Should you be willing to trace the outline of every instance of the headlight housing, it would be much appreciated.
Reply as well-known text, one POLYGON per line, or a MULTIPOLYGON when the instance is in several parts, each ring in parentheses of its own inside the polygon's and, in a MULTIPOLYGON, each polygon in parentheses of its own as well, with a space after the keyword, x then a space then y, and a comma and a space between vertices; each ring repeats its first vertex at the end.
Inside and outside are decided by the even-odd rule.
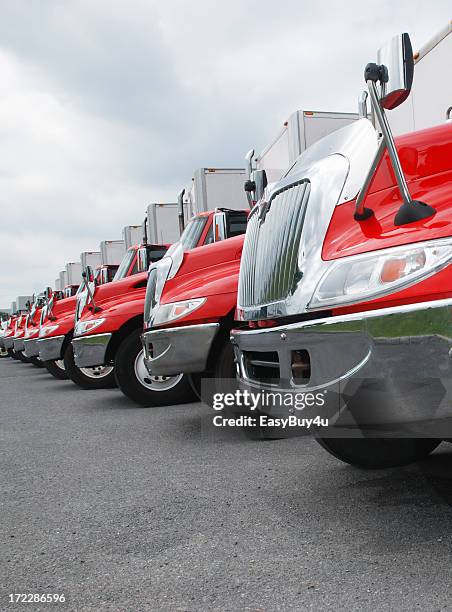
POLYGON ((46 337, 55 331, 59 326, 58 323, 57 325, 53 325, 42 327, 40 328, 39 333, 39 338, 44 338, 46 337))
POLYGON ((432 275, 452 262, 452 238, 397 247, 350 257, 334 262, 320 280, 308 305, 308 309, 322 309, 330 307, 365 301, 399 291, 432 275))
POLYGON ((200 307, 206 302, 207 298, 197 298, 184 301, 170 303, 161 305, 157 308, 152 322, 154 326, 165 324, 186 316, 200 307))
POLYGON ((76 325, 74 331, 74 336, 80 336, 88 333, 92 331, 101 325, 106 319, 101 317, 101 318, 86 320, 88 321, 79 321, 76 325))

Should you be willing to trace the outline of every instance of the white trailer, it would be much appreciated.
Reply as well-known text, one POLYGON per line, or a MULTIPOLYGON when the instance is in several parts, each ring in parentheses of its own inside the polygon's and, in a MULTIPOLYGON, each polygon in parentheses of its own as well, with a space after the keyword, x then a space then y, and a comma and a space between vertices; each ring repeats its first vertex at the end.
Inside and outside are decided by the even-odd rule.
POLYGON ((62 292, 68 283, 67 282, 67 274, 66 270, 64 270, 59 273, 60 285, 62 292))
POLYGON ((78 286, 82 281, 82 266, 81 262, 70 262, 66 264, 67 286, 78 286))
POLYGON ((17 306, 16 301, 13 301, 11 304, 11 313, 15 313, 17 310, 17 306))
POLYGON ((395 134, 400 134, 432 127, 445 122, 452 111, 452 79, 450 78, 452 58, 452 21, 435 36, 414 55, 415 67, 411 94, 405 102, 394 110, 388 112, 388 118, 392 129, 395 134))
POLYGON ((195 171, 192 181, 191 189, 188 194, 188 203, 190 207, 190 213, 189 217, 199 213, 213 210, 216 208, 226 208, 239 210, 248 208, 248 203, 244 189, 244 183, 246 179, 245 168, 200 168, 195 171))
POLYGON ((98 252, 82 252, 80 256, 81 266, 82 266, 82 270, 86 270, 87 266, 90 266, 92 270, 101 265, 101 255, 100 251, 98 252))
POLYGON ((347 125, 358 118, 358 113, 325 112, 302 110, 298 110, 291 114, 275 138, 263 150, 260 154, 253 158, 253 167, 257 170, 265 170, 267 178, 269 183, 279 180, 283 174, 292 164, 302 152, 314 143, 329 134, 347 125))
POLYGON ((119 266, 126 251, 125 246, 124 240, 105 240, 100 243, 100 248, 102 263, 102 265, 115 265, 119 266))
MULTIPOLYGON (((180 236, 179 226, 178 207, 178 203, 152 203, 147 206, 146 213, 146 231, 148 244, 171 244, 177 241, 180 236)), ((192 216, 189 204, 187 201, 184 205, 184 214, 186 219, 192 216)))
POLYGON ((122 231, 122 235, 125 245, 126 250, 133 246, 140 245, 143 241, 143 225, 130 225, 124 227, 122 231))
POLYGON ((15 302, 17 311, 26 311, 27 309, 27 303, 32 301, 33 297, 34 296, 26 296, 22 295, 17 297, 15 302))
POLYGON ((58 277, 54 282, 54 291, 61 291, 62 289, 60 277, 58 277))

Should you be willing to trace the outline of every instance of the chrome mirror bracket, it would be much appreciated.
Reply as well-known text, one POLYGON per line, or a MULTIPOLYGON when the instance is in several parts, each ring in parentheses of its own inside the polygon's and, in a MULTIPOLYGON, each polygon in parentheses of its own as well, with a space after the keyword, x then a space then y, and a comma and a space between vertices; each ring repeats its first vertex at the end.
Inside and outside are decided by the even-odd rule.
POLYGON ((354 216, 355 220, 362 221, 371 217, 374 213, 371 209, 364 207, 364 200, 377 167, 386 149, 387 149, 399 190, 403 202, 396 215, 394 221, 395 226, 404 225, 431 217, 437 212, 434 208, 423 202, 412 199, 409 190, 400 161, 390 126, 385 112, 380 102, 376 84, 379 80, 382 86, 388 78, 386 66, 372 63, 366 66, 365 77, 373 109, 382 133, 382 137, 378 150, 362 188, 357 198, 354 216))

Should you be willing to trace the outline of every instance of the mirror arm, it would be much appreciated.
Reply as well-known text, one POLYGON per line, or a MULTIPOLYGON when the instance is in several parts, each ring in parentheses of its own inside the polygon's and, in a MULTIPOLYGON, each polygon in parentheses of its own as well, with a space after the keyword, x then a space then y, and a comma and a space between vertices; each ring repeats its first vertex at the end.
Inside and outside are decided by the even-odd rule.
POLYGON ((368 175, 357 199, 354 218, 359 221, 367 219, 373 215, 373 211, 364 207, 364 200, 370 184, 371 179, 382 156, 385 149, 387 149, 403 203, 396 215, 394 221, 395 226, 403 225, 424 219, 432 216, 437 212, 434 208, 422 202, 412 199, 409 190, 400 161, 392 133, 386 114, 381 106, 376 85, 377 80, 385 81, 382 77, 386 67, 369 64, 366 70, 367 84, 372 105, 374 111, 382 132, 382 139, 368 175))
POLYGON ((177 199, 178 205, 178 212, 179 226, 180 234, 181 236, 185 228, 184 209, 184 204, 183 199, 185 192, 185 188, 179 192, 177 199))
POLYGON ((374 211, 372 209, 364 207, 364 201, 367 195, 369 187, 374 176, 376 170, 383 156, 386 146, 384 139, 380 139, 378 148, 362 187, 357 196, 354 217, 356 221, 362 221, 367 219, 374 215, 374 211))

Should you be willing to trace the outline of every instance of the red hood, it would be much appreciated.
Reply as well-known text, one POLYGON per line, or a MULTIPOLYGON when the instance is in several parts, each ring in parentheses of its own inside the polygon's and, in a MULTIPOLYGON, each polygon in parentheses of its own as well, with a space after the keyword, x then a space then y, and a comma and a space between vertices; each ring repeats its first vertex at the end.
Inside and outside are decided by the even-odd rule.
POLYGON ((364 205, 374 211, 374 216, 366 221, 356 222, 353 217, 355 201, 342 204, 335 208, 323 246, 322 257, 326 260, 416 242, 452 236, 452 223, 450 219, 450 210, 452 191, 452 124, 445 124, 440 126, 416 132, 397 138, 396 143, 402 165, 409 187, 412 198, 422 201, 434 207, 437 211, 435 215, 425 220, 398 227, 394 226, 394 218, 402 203, 388 154, 384 156, 378 167, 364 205))
POLYGON ((165 284, 161 302, 166 303, 194 297, 203 297, 237 292, 237 288, 240 260, 245 235, 241 235, 208 245, 202 246, 185 253, 182 265, 174 278, 169 280, 165 284))

